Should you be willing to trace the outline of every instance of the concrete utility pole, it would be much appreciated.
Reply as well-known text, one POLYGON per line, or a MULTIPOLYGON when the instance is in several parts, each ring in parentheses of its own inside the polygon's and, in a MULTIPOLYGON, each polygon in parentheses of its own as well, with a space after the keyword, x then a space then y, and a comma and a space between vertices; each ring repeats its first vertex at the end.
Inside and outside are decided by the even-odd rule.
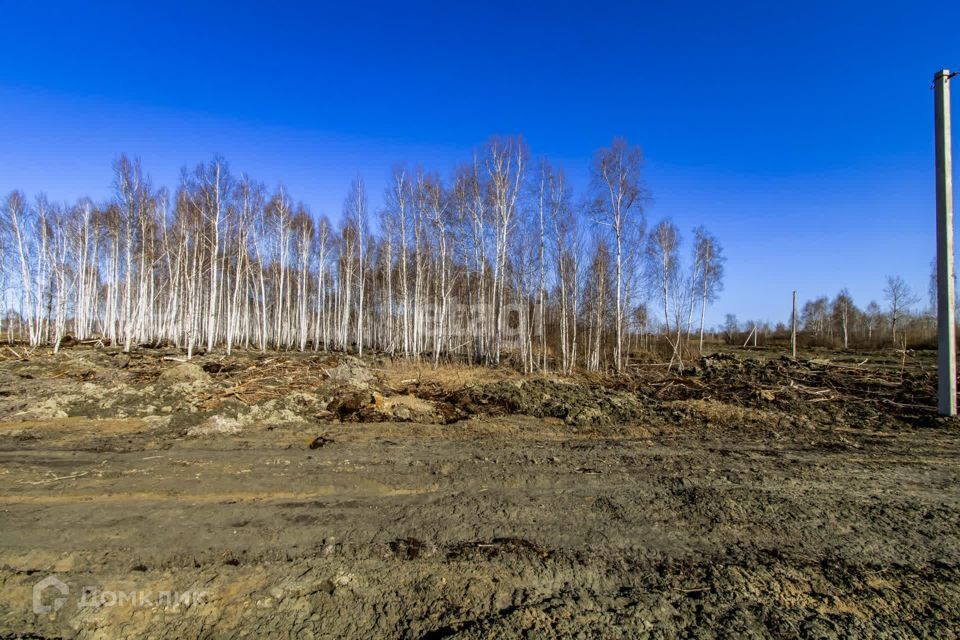
POLYGON ((938 406, 940 415, 953 416, 957 415, 955 321, 955 306, 953 228, 952 177, 949 80, 954 76, 946 68, 934 75, 935 105, 935 131, 937 234, 938 368, 938 406))
POLYGON ((792 332, 791 337, 792 355, 793 359, 796 359, 796 348, 797 326, 797 311, 796 307, 797 297, 797 293, 795 289, 793 292, 792 315, 792 332))

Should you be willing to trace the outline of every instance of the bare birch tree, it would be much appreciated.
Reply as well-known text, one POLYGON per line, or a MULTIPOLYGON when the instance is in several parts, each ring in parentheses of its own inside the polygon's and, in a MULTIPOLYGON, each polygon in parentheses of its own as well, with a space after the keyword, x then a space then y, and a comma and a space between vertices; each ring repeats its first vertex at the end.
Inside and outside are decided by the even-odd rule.
POLYGON ((625 307, 623 286, 624 274, 624 244, 635 238, 642 238, 644 223, 641 196, 640 172, 642 157, 639 147, 630 147, 624 139, 615 137, 610 147, 599 150, 595 157, 593 170, 594 188, 597 192, 597 208, 600 221, 611 230, 614 245, 615 315, 614 365, 617 371, 623 370, 624 312, 625 307))

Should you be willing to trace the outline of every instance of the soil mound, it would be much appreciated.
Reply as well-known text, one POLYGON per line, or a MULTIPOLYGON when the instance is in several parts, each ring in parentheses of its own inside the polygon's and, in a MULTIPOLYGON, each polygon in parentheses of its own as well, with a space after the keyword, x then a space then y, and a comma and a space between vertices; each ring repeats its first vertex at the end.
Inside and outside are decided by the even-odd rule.
POLYGON ((451 403, 471 414, 520 414, 532 416, 558 418, 572 426, 607 426, 637 422, 644 414, 643 406, 633 394, 603 388, 543 379, 534 379, 523 381, 502 381, 458 392, 451 403))
POLYGON ((330 379, 340 384, 362 388, 366 388, 375 377, 370 371, 367 366, 363 361, 353 357, 343 356, 339 365, 326 371, 330 379))
POLYGON ((205 383, 211 380, 210 375, 200 366, 196 364, 187 362, 175 366, 162 371, 159 377, 159 382, 163 384, 178 384, 205 383))
POLYGON ((397 395, 387 396, 375 391, 344 392, 334 398, 327 407, 328 411, 344 421, 369 422, 415 422, 423 424, 445 424, 466 416, 444 402, 436 402, 419 398, 413 395, 397 395))

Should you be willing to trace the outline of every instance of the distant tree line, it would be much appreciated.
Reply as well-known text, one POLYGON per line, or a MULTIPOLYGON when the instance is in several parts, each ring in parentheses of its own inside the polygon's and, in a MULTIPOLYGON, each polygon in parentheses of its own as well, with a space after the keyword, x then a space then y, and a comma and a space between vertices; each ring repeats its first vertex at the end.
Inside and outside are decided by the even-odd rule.
POLYGON ((647 230, 641 151, 618 138, 595 154, 589 191, 577 199, 563 171, 545 159, 534 160, 521 137, 494 138, 445 179, 435 172, 398 166, 392 173, 380 209, 371 211, 363 179, 357 178, 349 188, 339 221, 312 213, 281 185, 271 190, 245 174, 235 174, 221 157, 184 171, 175 190, 155 187, 137 160, 121 155, 114 164, 114 196, 108 200, 59 203, 13 191, 0 206, 0 287, 6 339, 59 348, 65 337, 117 345, 171 344, 192 355, 198 350, 267 349, 383 351, 402 357, 433 360, 454 359, 495 365, 506 359, 525 370, 625 369, 656 332, 676 363, 703 341, 705 312, 722 288, 724 257, 719 241, 702 226, 693 231, 691 247, 684 252, 679 229, 667 219, 647 230))
MULTIPOLYGON (((934 272, 931 276, 930 305, 928 309, 917 309, 920 299, 900 276, 887 276, 883 294, 883 305, 873 300, 861 309, 846 288, 842 289, 833 297, 821 296, 803 303, 798 308, 798 339, 804 346, 819 346, 844 349, 912 345, 917 346, 932 345, 936 334, 936 276, 934 272)), ((727 314, 724 325, 717 331, 726 343, 733 344, 753 341, 752 333, 755 327, 758 344, 787 341, 791 333, 791 319, 772 325, 768 321, 740 322, 735 315, 727 314)))

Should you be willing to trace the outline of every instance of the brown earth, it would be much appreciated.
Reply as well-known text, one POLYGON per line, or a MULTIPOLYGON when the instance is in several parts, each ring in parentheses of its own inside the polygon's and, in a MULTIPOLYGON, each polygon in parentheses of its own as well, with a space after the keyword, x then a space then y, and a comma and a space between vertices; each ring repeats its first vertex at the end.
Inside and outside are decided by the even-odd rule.
MULTIPOLYGON (((365 637, 456 638, 567 637, 955 637, 960 622, 960 429, 931 410, 935 381, 930 354, 814 355, 797 362, 764 352, 717 354, 679 377, 652 366, 622 378, 524 378, 508 370, 420 366, 402 362, 317 354, 202 356, 187 364, 171 360, 175 351, 143 350, 129 354, 79 347, 0 363, 0 635, 32 637, 365 637), (70 588, 58 611, 33 613, 33 586, 52 575, 70 588)), ((38 602, 50 605, 59 594, 49 586, 38 602)))

